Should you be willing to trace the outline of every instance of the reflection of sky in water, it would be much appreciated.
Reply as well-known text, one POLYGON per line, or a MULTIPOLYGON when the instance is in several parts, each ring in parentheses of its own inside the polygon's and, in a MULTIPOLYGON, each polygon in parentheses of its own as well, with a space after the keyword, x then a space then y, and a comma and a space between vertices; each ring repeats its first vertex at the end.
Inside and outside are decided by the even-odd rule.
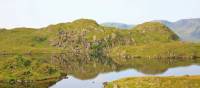
POLYGON ((181 67, 171 68, 169 69, 165 72, 159 75, 162 76, 167 76, 180 75, 200 75, 200 66, 196 65, 192 65, 190 66, 181 67))
MULTIPOLYGON (((76 78, 75 78, 72 76, 67 76, 69 77, 68 79, 64 79, 60 81, 56 84, 49 88, 103 88, 102 82, 107 82, 119 79, 121 78, 137 76, 150 76, 145 74, 144 74, 133 69, 128 69, 130 70, 127 70, 116 72, 103 73, 98 75, 98 76, 92 79, 86 80, 80 80, 76 78)), ((200 75, 200 66, 196 65, 190 65, 192 66, 179 67, 171 68, 169 69, 165 72, 161 74, 157 74, 157 76, 172 76, 189 75, 200 75)))

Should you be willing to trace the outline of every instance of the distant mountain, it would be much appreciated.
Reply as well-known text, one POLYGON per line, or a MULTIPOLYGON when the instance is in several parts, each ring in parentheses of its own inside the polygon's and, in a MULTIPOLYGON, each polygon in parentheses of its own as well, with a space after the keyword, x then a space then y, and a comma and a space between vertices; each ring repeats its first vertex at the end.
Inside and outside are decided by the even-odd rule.
POLYGON ((170 28, 181 37, 181 39, 188 41, 200 41, 200 18, 196 18, 194 19, 185 19, 174 22, 171 22, 163 20, 158 20, 155 22, 160 22, 164 24, 170 28))
POLYGON ((135 26, 133 25, 131 25, 122 23, 110 22, 105 22, 107 23, 103 23, 100 25, 107 27, 113 27, 123 29, 129 29, 135 26))

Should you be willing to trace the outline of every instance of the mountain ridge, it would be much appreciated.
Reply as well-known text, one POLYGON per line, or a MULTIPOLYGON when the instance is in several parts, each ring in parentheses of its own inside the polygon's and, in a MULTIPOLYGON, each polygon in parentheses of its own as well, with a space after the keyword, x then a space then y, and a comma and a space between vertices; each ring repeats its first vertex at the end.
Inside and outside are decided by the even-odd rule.
POLYGON ((170 28, 179 35, 182 39, 182 40, 187 41, 200 41, 200 18, 194 18, 190 19, 183 19, 173 22, 172 22, 165 20, 155 20, 156 22, 160 22, 164 24, 170 28))
POLYGON ((136 25, 127 24, 116 22, 107 22, 99 24, 106 27, 112 27, 124 29, 129 29, 134 27, 136 25))

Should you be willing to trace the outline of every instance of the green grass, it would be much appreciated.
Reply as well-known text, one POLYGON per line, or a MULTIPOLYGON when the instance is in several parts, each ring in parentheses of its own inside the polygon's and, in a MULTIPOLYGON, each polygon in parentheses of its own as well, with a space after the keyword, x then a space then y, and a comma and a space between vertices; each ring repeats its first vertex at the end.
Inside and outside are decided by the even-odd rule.
POLYGON ((180 42, 161 43, 158 43, 154 42, 156 43, 142 44, 133 46, 129 45, 125 46, 117 46, 111 49, 111 51, 109 55, 114 59, 117 58, 130 57, 130 58, 134 57, 147 58, 190 58, 199 57, 200 55, 200 44, 196 44, 180 42))
POLYGON ((1 56, 0 59, 0 71, 1 69, 0 76, 0 81, 4 81, 6 82, 12 80, 31 80, 36 81, 36 80, 52 78, 56 77, 57 78, 61 76, 61 72, 51 61, 51 59, 49 55, 48 54, 45 54, 41 55, 37 55, 25 56, 19 55, 5 56, 1 56))
MULTIPOLYGON (((40 78, 57 77, 62 73, 61 67, 56 68, 56 72, 54 74, 54 67, 60 66, 60 64, 55 65, 55 64, 52 65, 48 58, 42 58, 36 59, 25 56, 21 57, 19 55, 29 54, 30 55, 45 53, 64 53, 70 56, 75 57, 81 57, 82 59, 89 58, 100 58, 103 60, 101 57, 111 60, 118 64, 122 62, 126 63, 129 59, 137 57, 144 58, 149 58, 184 57, 200 57, 200 44, 186 43, 180 42, 178 36, 173 32, 169 28, 162 24, 154 22, 149 22, 139 25, 132 29, 128 30, 123 30, 115 28, 109 27, 105 27, 101 26, 93 20, 84 19, 80 19, 75 21, 66 23, 62 23, 48 26, 43 28, 38 29, 30 28, 15 28, 11 30, 7 30, 3 29, 0 30, 0 55, 7 55, 11 54, 15 56, 7 58, 6 57, 1 59, 0 69, 1 69, 0 75, 0 79, 28 79, 35 80, 40 78), (25 66, 24 65, 30 61, 31 65, 25 66), (50 69, 49 75, 47 75, 48 72, 44 69, 50 69), (46 62, 40 62, 40 60, 44 60, 46 62), (53 71, 53 74, 50 72, 53 71), (16 59, 20 58, 22 59, 16 59)), ((128 64, 132 64, 131 59, 128 64)), ((88 75, 86 72, 85 74, 87 77, 88 75)), ((92 73, 91 73, 91 75, 97 75, 92 73)), ((55 60, 59 60, 58 58, 55 60)))
MULTIPOLYGON (((81 45, 80 41, 81 42, 94 43, 98 41, 105 42, 105 43, 109 41, 110 43, 106 46, 115 45, 121 45, 128 44, 125 42, 128 42, 132 44, 141 44, 153 42, 169 42, 178 40, 178 38, 170 29, 163 25, 159 23, 146 23, 136 26, 134 29, 130 30, 122 30, 114 28, 106 27, 101 26, 94 21, 92 20, 84 19, 80 19, 75 21, 67 23, 62 23, 48 26, 40 29, 26 28, 17 28, 10 30, 0 30, 0 53, 22 53, 30 51, 45 52, 54 52, 52 51, 54 48, 56 53, 58 47, 56 47, 52 46, 52 42, 66 42, 63 40, 58 39, 61 35, 62 34, 58 34, 63 31, 67 33, 72 36, 73 36, 74 40, 74 41, 78 41, 80 42, 76 45, 81 45), (78 38, 82 38, 82 41, 78 40, 78 38)), ((70 48, 70 46, 68 43, 68 48, 70 48)))
POLYGON ((0 87, 3 88, 28 88, 26 87, 31 88, 48 88, 48 87, 53 85, 54 84, 58 81, 60 80, 56 78, 52 78, 52 79, 45 80, 34 82, 32 82, 20 83, 21 82, 17 83, 10 81, 12 82, 0 82, 0 87))
POLYGON ((111 82, 110 82, 103 88, 199 88, 200 86, 200 76, 181 76, 179 77, 140 77, 126 78, 111 82))
POLYGON ((133 28, 132 30, 133 34, 132 32, 132 37, 135 39, 136 43, 143 43, 147 44, 153 42, 164 42, 164 43, 168 42, 175 41, 179 40, 179 37, 170 29, 164 25, 160 23, 154 22, 148 22, 141 24, 133 28))
POLYGON ((105 57, 99 58, 86 58, 83 56, 77 56, 70 54, 35 54, 31 55, 6 55, 0 56, 0 81, 19 80, 34 80, 32 81, 53 78, 58 78, 64 75, 61 74, 63 74, 72 75, 77 78, 80 79, 85 80, 93 78, 97 76, 98 74, 107 72, 118 71, 122 71, 128 69, 134 69, 145 74, 160 74, 166 71, 167 69, 176 67, 181 66, 188 66, 194 64, 198 65, 199 63, 200 65, 200 59, 148 59, 144 58, 122 59, 118 60, 114 59, 110 59, 105 57))
POLYGON ((27 28, 16 28, 18 29, 8 30, 1 30, 0 35, 0 52, 1 54, 18 53, 24 53, 39 52, 43 53, 44 52, 50 52, 55 50, 56 53, 59 49, 51 46, 48 43, 47 37, 40 35, 37 34, 38 31, 41 31, 39 30, 27 28))

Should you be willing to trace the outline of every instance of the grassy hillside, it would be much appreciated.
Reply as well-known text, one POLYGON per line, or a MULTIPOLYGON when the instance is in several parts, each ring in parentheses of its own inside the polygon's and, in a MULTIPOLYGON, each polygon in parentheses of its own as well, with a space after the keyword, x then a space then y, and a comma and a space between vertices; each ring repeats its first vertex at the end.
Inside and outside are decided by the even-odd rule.
POLYGON ((179 35, 182 40, 186 41, 199 42, 200 40, 200 19, 198 18, 195 18, 191 19, 183 19, 175 22, 171 22, 163 20, 159 20, 156 22, 160 22, 168 26, 169 27, 175 32, 179 35))
POLYGON ((15 53, 13 54, 20 53, 35 53, 40 52, 42 53, 55 51, 56 53, 58 50, 58 48, 55 48, 49 45, 48 40, 49 39, 45 36, 39 35, 38 32, 42 30, 40 30, 29 28, 15 28, 17 29, 7 30, 0 30, 0 45, 1 49, 0 50, 0 54, 10 54, 15 53))
POLYGON ((119 58, 119 59, 126 58, 191 58, 200 57, 200 46, 199 44, 195 44, 180 42, 172 42, 168 43, 152 43, 140 45, 130 46, 132 45, 124 46, 117 46, 111 49, 110 54, 111 57, 116 59, 119 58))
MULTIPOLYGON (((82 58, 75 62, 80 65, 81 59, 89 61, 85 63, 88 63, 91 59, 100 60, 110 59, 105 63, 111 63, 110 61, 113 61, 113 63, 121 65, 121 62, 127 63, 132 66, 134 62, 130 59, 136 59, 152 58, 157 59, 162 58, 166 59, 167 58, 195 58, 200 57, 200 44, 186 43, 180 42, 178 36, 173 32, 169 28, 162 24, 157 22, 148 22, 137 26, 129 30, 121 30, 116 28, 108 27, 103 27, 93 20, 85 19, 80 19, 72 22, 64 23, 57 24, 38 29, 28 28, 17 28, 10 30, 0 29, 0 55, 8 55, 12 54, 12 57, 5 57, 1 58, 0 67, 1 70, 0 75, 0 79, 8 79, 14 80, 19 79, 30 80, 34 80, 43 79, 62 76, 67 71, 73 67, 79 68, 79 66, 71 66, 70 68, 66 67, 65 63, 70 64, 64 59, 60 58, 56 58, 52 60, 43 57, 38 59, 30 57, 25 57, 21 54, 27 54, 31 55, 49 53, 63 53, 67 55, 76 60, 74 57, 78 57, 82 58), (69 69, 62 70, 66 68, 69 69)), ((97 75, 95 73, 88 74, 86 70, 85 76, 97 75)), ((155 72, 160 72, 164 69, 156 68, 157 70, 155 72)), ((80 78, 88 78, 86 77, 81 77, 79 74, 80 78)), ((106 67, 110 67, 106 64, 105 66, 106 67)), ((102 64, 95 64, 96 66, 102 64)), ((166 70, 167 66, 164 66, 166 70)), ((133 67, 138 67, 134 65, 133 67)), ((103 68, 104 66, 100 66, 103 68)), ((153 69, 152 73, 154 73, 153 69)), ((160 64, 157 65, 160 66, 160 64)))
POLYGON ((46 79, 51 78, 56 78, 60 77, 62 72, 57 68, 56 67, 51 61, 51 59, 49 55, 44 54, 42 55, 33 55, 29 56, 19 55, 12 55, 0 56, 0 67, 1 71, 0 74, 0 81, 11 82, 9 81, 23 80, 21 81, 29 80, 33 80, 33 81, 46 79))
POLYGON ((123 45, 115 46, 111 49, 110 50, 109 54, 111 58, 115 59, 120 58, 120 59, 125 58, 190 58, 199 57, 200 55, 200 48, 199 44, 197 44, 182 42, 179 41, 179 37, 174 33, 167 27, 164 25, 160 23, 154 22, 148 22, 137 26, 133 29, 131 31, 132 35, 131 36, 132 39, 134 39, 135 43, 130 45, 123 45))
POLYGON ((146 22, 148 23, 144 23, 137 26, 133 28, 133 38, 135 38, 136 42, 140 43, 144 43, 159 42, 168 42, 175 41, 179 40, 179 37, 170 29, 164 25, 160 23, 156 22, 146 22))
POLYGON ((129 30, 121 30, 116 28, 108 27, 104 27, 100 25, 93 20, 85 19, 80 19, 72 22, 64 23, 57 24, 48 26, 40 29, 24 28, 17 28, 10 30, 0 30, 0 54, 16 54, 16 53, 20 54, 47 53, 51 53, 70 52, 81 55, 98 57, 96 56, 105 56, 118 57, 118 54, 126 54, 131 56, 146 57, 168 57, 172 56, 183 57, 185 56, 190 57, 199 57, 199 45, 197 44, 185 43, 181 43, 178 36, 167 27, 159 22, 149 22, 141 24, 129 30), (174 48, 178 48, 175 51, 174 48))
POLYGON ((142 77, 128 78, 122 79, 112 82, 111 82, 106 85, 105 84, 105 88, 199 88, 200 84, 200 76, 184 76, 180 77, 142 77))

